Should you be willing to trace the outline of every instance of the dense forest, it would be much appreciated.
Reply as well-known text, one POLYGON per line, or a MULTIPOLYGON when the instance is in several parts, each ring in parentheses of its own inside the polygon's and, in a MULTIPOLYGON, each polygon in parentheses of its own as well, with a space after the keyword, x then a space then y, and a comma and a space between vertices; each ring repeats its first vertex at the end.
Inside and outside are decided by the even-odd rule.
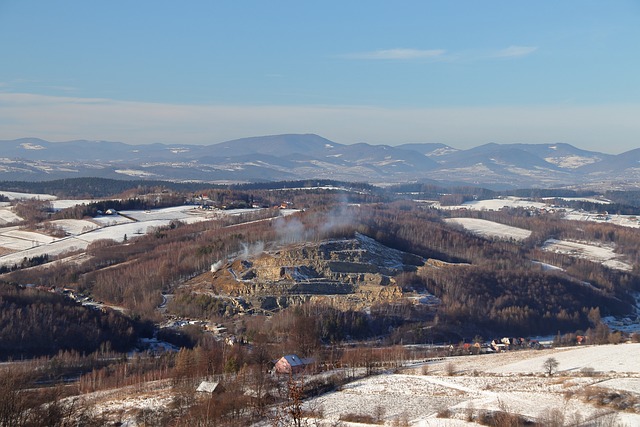
MULTIPOLYGON (((28 288, 21 288, 5 284, 0 286, 0 358, 40 355, 53 355, 62 350, 70 350, 87 353, 95 352, 102 347, 120 351, 126 351, 131 349, 145 329, 143 325, 113 310, 106 312, 82 306, 59 294, 28 288)), ((146 333, 151 332, 147 324, 146 333)))

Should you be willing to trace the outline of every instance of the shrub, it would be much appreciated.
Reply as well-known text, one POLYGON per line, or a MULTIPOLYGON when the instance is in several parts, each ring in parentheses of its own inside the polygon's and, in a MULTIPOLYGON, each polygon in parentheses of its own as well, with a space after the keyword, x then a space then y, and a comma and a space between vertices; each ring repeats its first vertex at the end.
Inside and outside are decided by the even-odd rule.
POLYGON ((374 416, 366 414, 352 413, 346 413, 339 416, 340 421, 367 424, 381 424, 375 418, 374 416))
POLYGON ((447 375, 450 376, 454 376, 456 373, 456 365, 452 362, 450 362, 446 364, 445 369, 447 375))

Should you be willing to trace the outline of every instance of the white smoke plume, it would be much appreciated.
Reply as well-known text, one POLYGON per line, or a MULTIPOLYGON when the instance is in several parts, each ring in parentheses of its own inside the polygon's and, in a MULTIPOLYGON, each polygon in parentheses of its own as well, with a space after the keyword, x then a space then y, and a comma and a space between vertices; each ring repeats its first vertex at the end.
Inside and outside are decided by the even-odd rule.
POLYGON ((339 204, 326 214, 326 218, 320 226, 320 232, 323 234, 327 233, 351 226, 355 223, 354 218, 355 213, 353 207, 346 204, 346 202, 339 204))
POLYGON ((211 265, 211 272, 214 273, 218 271, 224 264, 224 260, 220 260, 211 265))
POLYGON ((265 248, 264 242, 260 241, 251 244, 241 243, 242 249, 241 253, 239 254, 239 258, 246 260, 252 257, 257 256, 264 252, 265 248))
POLYGON ((274 223, 279 243, 286 244, 304 241, 308 237, 308 233, 305 227, 298 218, 278 218, 274 223))

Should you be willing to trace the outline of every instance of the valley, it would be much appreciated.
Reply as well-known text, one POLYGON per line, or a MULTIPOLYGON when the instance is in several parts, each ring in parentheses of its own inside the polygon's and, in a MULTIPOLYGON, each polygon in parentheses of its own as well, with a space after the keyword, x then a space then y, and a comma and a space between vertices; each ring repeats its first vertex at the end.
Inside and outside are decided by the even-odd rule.
MULTIPOLYGON (((634 402, 635 367, 622 374, 605 372, 605 363, 566 358, 564 351, 589 349, 593 358, 611 342, 635 352, 640 330, 637 220, 628 193, 593 194, 550 189, 547 195, 497 194, 489 190, 461 187, 405 186, 385 188, 344 183, 305 182, 184 190, 138 185, 109 197, 69 197, 21 192, 29 183, 0 191, 4 198, 0 234, 0 261, 2 358, 33 356, 31 374, 21 373, 20 364, 4 364, 5 373, 26 388, 58 374, 70 379, 59 405, 75 403, 88 412, 70 417, 89 416, 99 424, 164 425, 178 414, 187 426, 204 417, 213 417, 225 425, 268 425, 291 402, 290 389, 300 383, 305 423, 333 424, 466 425, 489 423, 505 414, 540 425, 553 410, 565 409, 565 424, 579 416, 584 425, 603 419, 634 423, 638 408, 590 402, 584 409, 586 396, 619 395, 634 402), (270 373, 278 356, 294 354, 313 362, 304 375, 290 380, 270 373), (222 383, 225 391, 205 398, 194 391, 203 380, 222 383), (557 376, 543 376, 541 366, 549 354, 561 362, 557 376), (593 388, 602 381, 615 392, 593 388), (417 396, 430 396, 428 405, 421 405, 417 396), (99 328, 102 334, 91 338, 90 328, 99 328)), ((51 397, 42 389, 33 402, 51 397)))

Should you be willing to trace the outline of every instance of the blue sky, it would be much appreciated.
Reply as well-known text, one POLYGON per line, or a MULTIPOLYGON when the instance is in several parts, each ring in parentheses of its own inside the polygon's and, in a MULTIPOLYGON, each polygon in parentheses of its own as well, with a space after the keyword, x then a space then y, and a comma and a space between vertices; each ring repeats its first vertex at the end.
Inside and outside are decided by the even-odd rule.
POLYGON ((442 142, 461 149, 489 142, 566 142, 587 149, 616 153, 640 147, 640 2, 635 0, 597 1, 582 0, 521 2, 509 1, 270 1, 60 1, 0 0, 0 140, 32 136, 50 140, 105 139, 137 144, 155 142, 208 144, 241 137, 282 133, 316 133, 340 143, 364 142, 395 145, 410 142, 442 142))

